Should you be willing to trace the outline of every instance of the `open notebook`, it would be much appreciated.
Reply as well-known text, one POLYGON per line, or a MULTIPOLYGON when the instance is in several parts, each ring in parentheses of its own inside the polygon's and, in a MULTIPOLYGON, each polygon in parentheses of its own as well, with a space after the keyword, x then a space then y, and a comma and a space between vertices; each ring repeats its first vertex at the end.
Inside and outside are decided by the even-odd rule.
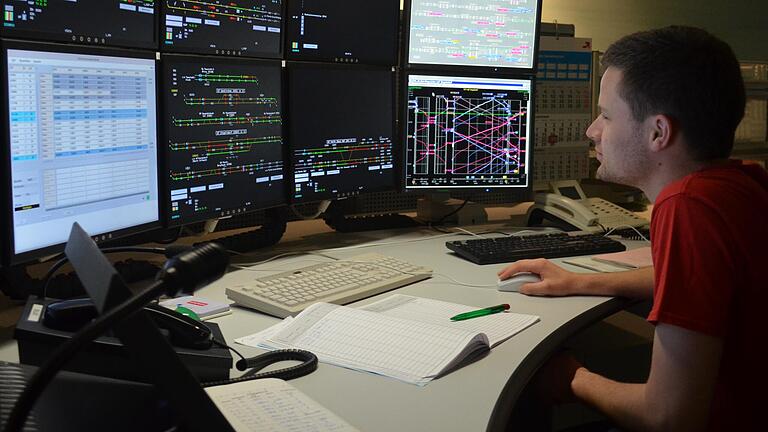
POLYGON ((397 294, 359 309, 324 303, 312 305, 292 320, 286 320, 281 327, 265 338, 242 338, 237 342, 269 349, 299 348, 315 353, 320 361, 356 370, 369 372, 395 378, 405 382, 422 385, 476 358, 491 348, 538 321, 539 317, 512 313, 500 313, 458 322, 449 321, 451 316, 476 309, 475 307, 397 294))

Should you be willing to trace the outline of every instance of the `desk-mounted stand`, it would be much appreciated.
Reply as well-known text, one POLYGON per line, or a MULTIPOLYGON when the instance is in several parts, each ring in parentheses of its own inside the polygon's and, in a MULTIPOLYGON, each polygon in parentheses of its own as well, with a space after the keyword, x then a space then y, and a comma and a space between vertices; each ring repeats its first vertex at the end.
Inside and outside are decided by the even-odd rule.
MULTIPOLYGON (((139 370, 171 404, 179 425, 185 430, 194 431, 234 431, 230 425, 208 396, 192 374, 178 357, 173 349, 144 311, 140 311, 131 315, 114 326, 114 333, 120 339, 139 370)), ((103 314, 131 297, 131 293, 116 271, 87 234, 78 226, 74 226, 66 247, 65 252, 100 314, 103 314)))
MULTIPOLYGON (((263 225, 259 228, 237 234, 224 237, 218 237, 214 241, 220 244, 229 250, 244 253, 271 246, 279 242, 286 229, 288 217, 288 211, 286 206, 267 209, 264 212, 265 220, 263 225)), ((206 223, 207 228, 215 229, 215 225, 211 220, 206 223)), ((196 246, 206 242, 195 243, 196 246)))
POLYGON ((417 201, 417 218, 425 222, 444 222, 455 223, 458 225, 473 225, 486 223, 488 220, 488 216, 483 205, 470 201, 464 204, 464 201, 457 199, 451 199, 449 193, 431 193, 422 198, 417 201))

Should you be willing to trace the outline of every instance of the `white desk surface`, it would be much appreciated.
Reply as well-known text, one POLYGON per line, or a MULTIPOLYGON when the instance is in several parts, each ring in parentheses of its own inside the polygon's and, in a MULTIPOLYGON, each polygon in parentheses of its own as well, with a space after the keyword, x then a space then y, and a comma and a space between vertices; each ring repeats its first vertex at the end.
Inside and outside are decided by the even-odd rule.
MULTIPOLYGON (((395 244, 325 252, 340 259, 368 252, 378 252, 432 268, 435 274, 432 278, 400 289, 399 293, 432 298, 481 307, 503 303, 511 304, 510 311, 541 316, 540 321, 492 350, 485 358, 420 387, 391 379, 323 364, 313 374, 290 381, 298 388, 361 430, 366 431, 425 431, 429 430, 460 431, 498 430, 503 424, 519 393, 540 364, 564 339, 586 326, 621 309, 627 301, 605 297, 540 298, 496 291, 496 271, 504 268, 503 264, 479 266, 449 253, 443 244, 447 241, 468 238, 464 236, 447 237, 426 229, 414 231, 400 231, 360 233, 346 235, 330 234, 327 241, 350 240, 355 244, 390 243, 395 244), (474 287, 458 285, 442 275, 447 275, 461 282, 478 285, 474 287), (491 417, 499 400, 498 414, 491 417)), ((220 325, 228 342, 256 332, 276 323, 278 319, 234 306, 233 314, 213 320, 220 325)), ((200 296, 225 301, 224 286, 272 273, 243 271, 230 272, 222 279, 198 292, 200 296)), ((261 265, 256 268, 283 271, 313 264, 325 258, 310 255, 280 259, 261 265)), ((237 349, 247 356, 259 354, 262 350, 238 345, 237 349)), ((364 304, 388 296, 390 292, 355 303, 364 304)), ((329 246, 322 235, 311 243, 329 246)), ((299 242, 293 245, 300 249, 309 247, 299 242)), ((578 268, 562 264, 573 271, 584 271, 578 268)))
MULTIPOLYGON (((432 278, 400 289, 399 293, 432 298, 481 307, 509 302, 512 312, 539 315, 541 321, 496 347, 484 358, 420 387, 387 378, 349 370, 321 363, 315 373, 290 381, 293 385, 362 431, 460 431, 501 430, 520 392, 540 364, 568 337, 585 327, 620 310, 627 304, 626 300, 604 297, 576 297, 554 298, 529 297, 516 293, 505 293, 495 290, 496 273, 504 264, 480 266, 453 255, 443 246, 446 241, 468 238, 460 235, 448 237, 427 229, 346 234, 323 233, 295 241, 280 243, 279 250, 314 250, 346 244, 351 245, 389 243, 395 244, 324 252, 335 257, 344 258, 369 252, 378 252, 432 268, 435 273, 432 278), (442 275, 447 275, 475 287, 458 285, 442 275)), ((274 270, 255 272, 244 270, 231 272, 215 283, 198 291, 197 295, 215 300, 228 301, 223 290, 227 285, 242 282, 252 278, 313 264, 324 259, 311 254, 280 259, 256 267, 274 270)), ((232 314, 212 320, 220 326, 228 343, 233 344, 234 339, 254 333, 276 323, 279 319, 234 306, 232 314)), ((15 340, 0 343, 0 359, 18 362, 18 354, 15 340)), ((236 348, 247 358, 264 352, 258 349, 235 344, 236 348)), ((390 292, 355 303, 364 304, 389 296, 390 292)), ((555 261, 574 272, 585 270, 555 261)), ((489 227, 472 227, 476 233, 489 227)), ((271 250, 264 258, 276 255, 271 250)))

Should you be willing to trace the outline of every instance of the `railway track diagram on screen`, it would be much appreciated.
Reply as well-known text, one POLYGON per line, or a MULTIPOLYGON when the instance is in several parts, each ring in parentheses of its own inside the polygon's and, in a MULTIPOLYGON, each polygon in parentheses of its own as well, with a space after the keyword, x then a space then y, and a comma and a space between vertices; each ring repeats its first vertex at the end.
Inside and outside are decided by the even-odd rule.
POLYGON ((480 89, 465 88, 461 89, 417 87, 410 87, 409 92, 408 127, 408 169, 412 178, 442 179, 446 185, 456 185, 481 181, 496 184, 508 184, 511 177, 517 177, 525 171, 528 129, 528 91, 480 89))

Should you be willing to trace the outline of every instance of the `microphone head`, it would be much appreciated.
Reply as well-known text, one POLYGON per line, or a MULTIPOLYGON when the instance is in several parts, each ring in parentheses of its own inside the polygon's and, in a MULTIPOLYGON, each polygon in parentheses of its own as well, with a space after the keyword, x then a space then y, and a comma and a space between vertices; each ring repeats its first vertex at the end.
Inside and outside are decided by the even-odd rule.
POLYGON ((229 264, 229 255, 225 248, 219 244, 211 242, 181 253, 166 261, 165 265, 157 275, 157 279, 163 281, 166 288, 166 295, 175 296, 180 291, 186 294, 191 294, 196 290, 218 279, 224 275, 229 264))

